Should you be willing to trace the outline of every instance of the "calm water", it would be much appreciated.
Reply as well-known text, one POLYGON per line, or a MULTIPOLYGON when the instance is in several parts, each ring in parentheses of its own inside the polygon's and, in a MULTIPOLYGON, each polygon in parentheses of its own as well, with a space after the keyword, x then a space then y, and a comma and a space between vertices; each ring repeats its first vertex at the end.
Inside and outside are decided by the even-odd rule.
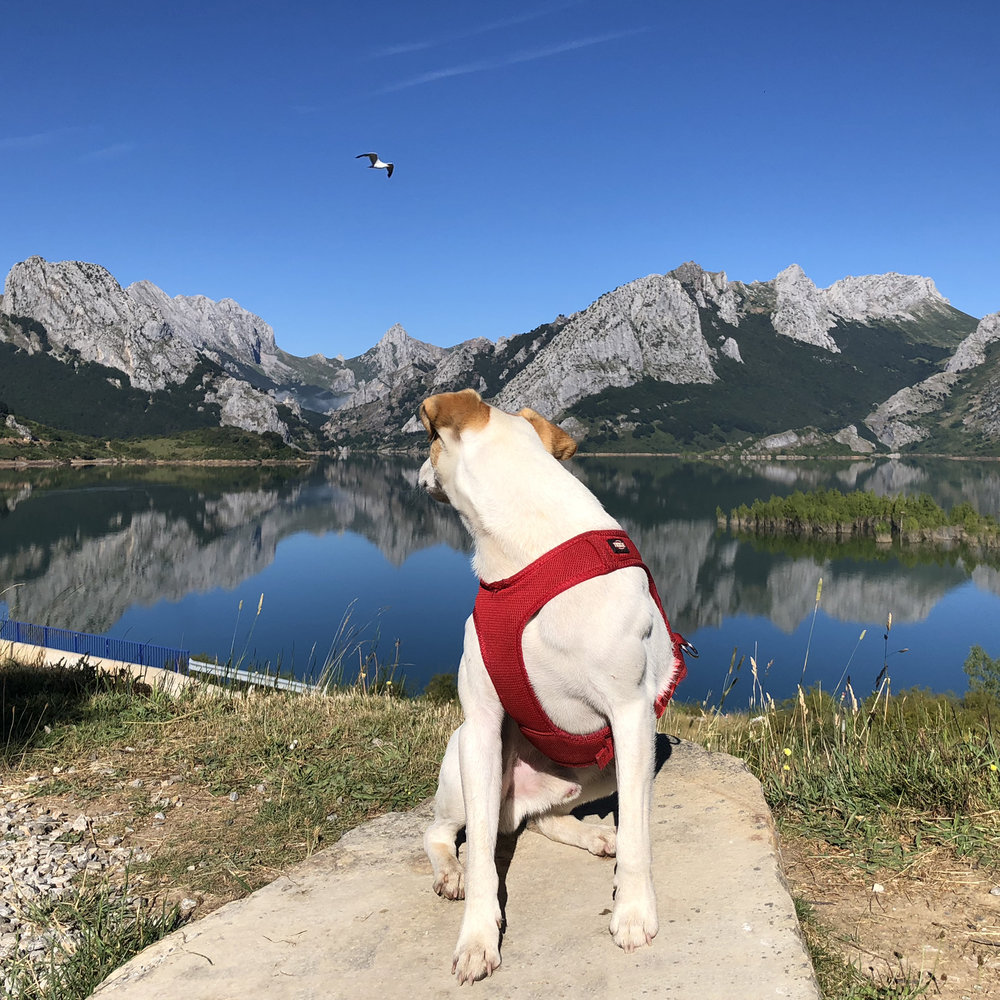
MULTIPOLYGON (((415 486, 418 461, 358 459, 321 465, 308 472, 246 470, 84 470, 0 471, 0 611, 22 620, 186 648, 198 653, 315 675, 334 648, 346 613, 350 650, 360 641, 386 659, 398 654, 409 691, 419 690, 432 675, 457 669, 463 624, 476 596, 466 536, 454 512, 427 499, 415 486)), ((728 467, 670 459, 576 459, 571 467, 630 531, 653 572, 673 625, 702 651, 680 693, 687 701, 719 696, 732 656, 755 656, 768 691, 778 698, 792 694, 800 678, 832 688, 847 673, 858 691, 868 691, 886 661, 895 689, 917 685, 963 692, 963 663, 973 643, 1000 657, 1000 559, 975 565, 958 554, 756 545, 718 531, 714 511, 762 496, 824 486, 929 493, 945 507, 967 498, 982 512, 1000 516, 1000 462, 769 463, 728 467), (818 613, 814 614, 818 579, 824 584, 818 613), (891 611, 894 623, 886 643, 884 622, 891 611)), ((747 702, 751 686, 746 663, 729 703, 747 702)), ((347 657, 348 670, 359 662, 356 651, 347 657)))

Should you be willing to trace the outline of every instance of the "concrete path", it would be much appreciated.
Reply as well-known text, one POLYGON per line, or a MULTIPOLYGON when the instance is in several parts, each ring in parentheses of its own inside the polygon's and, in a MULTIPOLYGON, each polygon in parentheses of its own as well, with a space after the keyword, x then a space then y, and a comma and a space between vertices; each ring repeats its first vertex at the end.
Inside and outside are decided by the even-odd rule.
POLYGON ((773 824, 757 781, 737 759, 659 737, 662 763, 657 779, 652 825, 660 930, 652 946, 626 956, 608 935, 613 863, 527 832, 501 846, 500 857, 506 921, 501 967, 487 980, 461 988, 449 973, 463 905, 436 898, 420 839, 430 816, 429 803, 412 812, 388 814, 348 833, 336 844, 245 899, 233 902, 153 945, 107 979, 92 995, 100 1000, 248 1000, 262 995, 272 1000, 422 1000, 471 994, 480 998, 612 998, 669 997, 696 1000, 820 999, 779 860, 773 824))

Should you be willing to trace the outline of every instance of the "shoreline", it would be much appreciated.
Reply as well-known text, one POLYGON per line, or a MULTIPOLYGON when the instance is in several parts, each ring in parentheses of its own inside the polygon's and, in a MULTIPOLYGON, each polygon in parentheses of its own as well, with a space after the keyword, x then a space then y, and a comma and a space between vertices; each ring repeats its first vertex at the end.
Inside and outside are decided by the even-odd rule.
MULTIPOLYGON (((977 455, 933 453, 869 452, 861 453, 817 454, 754 452, 728 453, 593 451, 577 451, 572 459, 602 458, 606 459, 653 458, 716 462, 756 462, 765 461, 788 462, 824 461, 839 462, 871 462, 895 460, 943 460, 961 462, 987 462, 1000 463, 1000 455, 977 455)), ((259 458, 255 459, 227 458, 124 458, 0 459, 0 470, 17 469, 50 468, 198 466, 205 467, 305 467, 323 460, 339 461, 350 456, 331 452, 308 452, 297 458, 259 458)), ((424 450, 404 449, 365 449, 351 448, 349 454, 373 455, 382 457, 399 456, 421 456, 424 450)))

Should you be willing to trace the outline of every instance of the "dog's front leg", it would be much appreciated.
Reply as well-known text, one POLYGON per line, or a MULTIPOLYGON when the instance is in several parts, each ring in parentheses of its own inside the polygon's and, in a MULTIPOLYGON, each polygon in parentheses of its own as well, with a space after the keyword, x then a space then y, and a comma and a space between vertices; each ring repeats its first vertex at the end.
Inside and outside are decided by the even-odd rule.
POLYGON ((616 709, 612 723, 619 801, 619 816, 615 892, 610 931, 616 943, 627 953, 650 943, 659 929, 653 884, 650 833, 650 817, 654 771, 655 717, 652 707, 646 700, 637 700, 616 709))
POLYGON ((499 883, 495 857, 502 787, 502 738, 503 708, 490 687, 491 698, 484 692, 473 699, 459 734, 459 755, 466 820, 465 909, 453 961, 453 970, 460 983, 476 981, 489 975, 500 965, 499 932, 501 917, 498 895, 499 883))

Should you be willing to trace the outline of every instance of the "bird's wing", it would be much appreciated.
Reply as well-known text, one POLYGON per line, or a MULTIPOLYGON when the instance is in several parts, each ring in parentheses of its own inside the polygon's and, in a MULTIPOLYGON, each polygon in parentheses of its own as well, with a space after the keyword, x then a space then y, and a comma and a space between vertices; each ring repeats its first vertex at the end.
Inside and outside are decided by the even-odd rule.
POLYGON ((392 176, 393 171, 394 167, 393 163, 387 163, 387 178, 392 176))
POLYGON ((371 152, 367 153, 358 154, 355 158, 369 158, 374 165, 378 157, 377 154, 378 153, 371 152))

